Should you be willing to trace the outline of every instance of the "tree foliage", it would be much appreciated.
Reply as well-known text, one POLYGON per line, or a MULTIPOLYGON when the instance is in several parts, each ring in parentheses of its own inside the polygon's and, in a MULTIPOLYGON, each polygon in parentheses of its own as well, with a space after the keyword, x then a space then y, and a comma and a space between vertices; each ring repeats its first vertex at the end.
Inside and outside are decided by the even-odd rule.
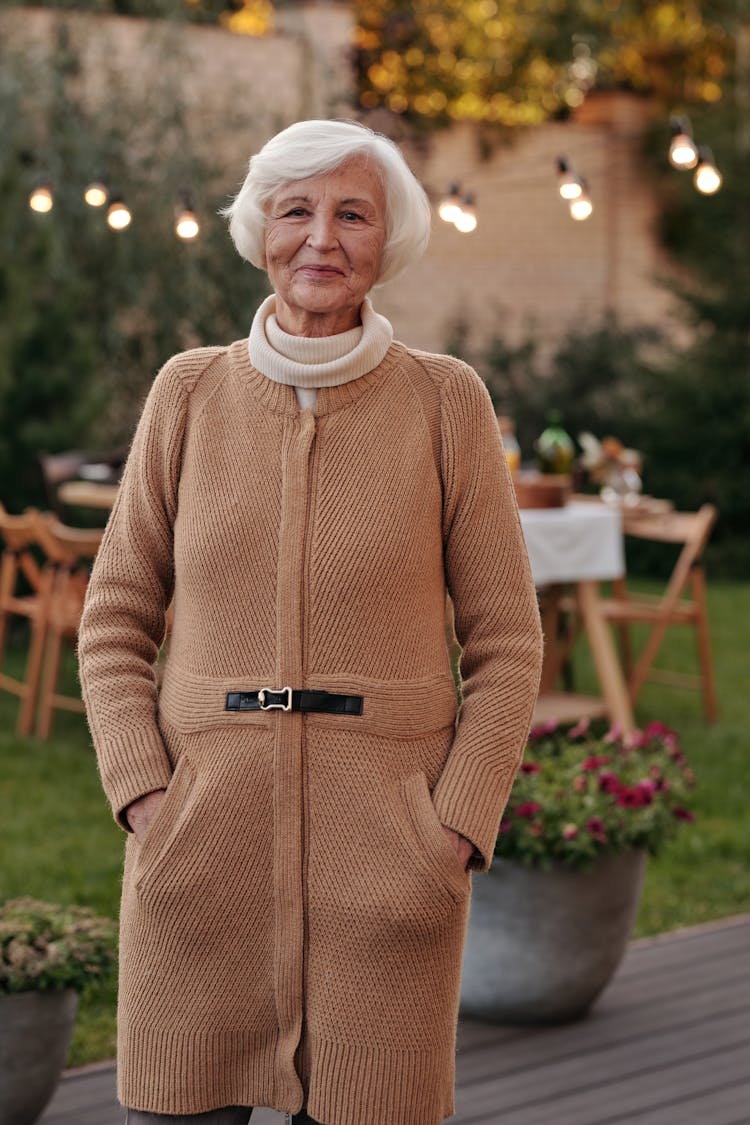
MULTIPOLYGON (((182 61, 170 54, 154 71, 162 85, 136 90, 115 71, 100 77, 107 96, 95 108, 84 100, 79 58, 62 22, 43 66, 5 46, 0 51, 0 190, 3 200, 0 223, 0 498, 11 509, 42 500, 37 454, 84 446, 102 448, 127 441, 145 391, 159 366, 174 352, 193 346, 228 342, 246 333, 253 305, 265 286, 265 277, 239 258, 216 211, 227 199, 228 185, 193 151, 181 101, 178 75, 184 71, 182 61), (91 180, 101 178, 127 201, 134 217, 127 231, 111 231, 101 210, 86 205, 82 191, 91 180), (194 243, 183 242, 174 235, 175 203, 184 188, 190 187, 204 228, 194 243), (29 193, 40 178, 53 181, 54 207, 48 214, 35 214, 28 206, 29 193)), ((161 50, 152 34, 150 50, 161 50)))
POLYGON ((580 105, 590 87, 616 86, 658 95, 670 103, 715 102, 720 99, 731 41, 720 18, 722 4, 631 0, 547 0, 415 0, 357 0, 356 64, 361 105, 370 109, 382 107, 406 116, 424 127, 447 125, 453 120, 470 120, 508 126, 535 124, 580 105))

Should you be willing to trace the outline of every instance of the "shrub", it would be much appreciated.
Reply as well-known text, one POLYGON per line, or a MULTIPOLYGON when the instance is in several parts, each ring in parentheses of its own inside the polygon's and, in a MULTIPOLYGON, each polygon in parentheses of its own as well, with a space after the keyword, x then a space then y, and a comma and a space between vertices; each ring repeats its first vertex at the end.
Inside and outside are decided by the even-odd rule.
POLYGON ((615 728, 596 738, 586 720, 568 728, 549 723, 533 729, 500 827, 495 854, 532 866, 549 867, 557 862, 572 868, 586 868, 600 855, 640 848, 656 853, 682 822, 694 819, 687 800, 694 780, 674 732, 660 723, 650 723, 645 729, 623 737, 615 728))
POLYGON ((15 898, 0 905, 0 995, 35 990, 47 991, 74 988, 80 991, 93 979, 105 976, 113 967, 116 942, 116 926, 112 920, 99 916, 90 909, 76 906, 59 906, 29 898, 15 898))

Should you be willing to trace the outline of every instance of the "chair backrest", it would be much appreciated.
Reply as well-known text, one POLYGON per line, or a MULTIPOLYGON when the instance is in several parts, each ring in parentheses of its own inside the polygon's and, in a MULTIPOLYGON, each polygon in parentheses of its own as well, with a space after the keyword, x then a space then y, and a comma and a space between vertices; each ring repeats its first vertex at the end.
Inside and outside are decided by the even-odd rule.
POLYGON ((67 569, 73 569, 81 563, 93 560, 100 545, 104 529, 85 529, 71 527, 63 523, 51 513, 36 513, 34 523, 34 533, 36 541, 45 553, 50 562, 67 569))
POLYGON ((5 590, 6 582, 15 584, 15 578, 20 569, 34 591, 39 591, 42 573, 33 552, 32 548, 36 542, 36 531, 39 512, 31 507, 19 515, 11 515, 0 501, 0 537, 6 546, 3 555, 3 587, 5 593, 10 594, 10 589, 5 590))
POLYGON ((647 516, 631 523, 627 529, 627 536, 653 541, 683 545, 662 599, 662 607, 667 613, 675 605, 687 583, 692 569, 700 559, 718 515, 715 505, 706 503, 695 513, 671 512, 656 516, 647 516))

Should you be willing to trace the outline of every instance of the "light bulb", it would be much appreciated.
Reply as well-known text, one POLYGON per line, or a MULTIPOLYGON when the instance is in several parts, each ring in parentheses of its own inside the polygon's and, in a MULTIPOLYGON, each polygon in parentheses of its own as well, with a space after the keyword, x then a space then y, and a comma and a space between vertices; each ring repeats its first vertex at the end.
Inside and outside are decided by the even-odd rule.
POLYGON ((579 197, 570 201, 569 206, 570 213, 572 218, 577 221, 584 221, 593 213, 593 205, 588 195, 583 192, 579 197))
POLYGON ((92 207, 102 207, 107 201, 108 195, 106 187, 101 181, 93 181, 86 189, 84 195, 85 202, 92 207))
POLYGON ((458 214, 453 220, 456 229, 462 233, 471 233, 477 228, 478 222, 472 196, 467 196, 460 208, 458 214))
POLYGON ((32 210, 38 213, 46 213, 52 210, 54 203, 51 186, 48 182, 37 186, 31 194, 29 198, 29 205, 32 210))
POLYGON ((178 215, 175 228, 176 233, 182 240, 190 240, 196 237, 201 229, 193 211, 189 209, 184 209, 178 215))
POLYGON ((107 221, 111 228, 115 230, 121 230, 126 228, 130 223, 132 219, 131 213, 121 198, 115 198, 111 202, 107 212, 107 221))
POLYGON ((698 159, 697 149, 691 137, 686 134, 680 133, 673 138, 670 145, 669 154, 669 159, 673 166, 679 169, 688 169, 694 167, 698 159))
POLYGON ((669 150, 669 160, 674 167, 680 169, 686 169, 694 167, 698 160, 698 151, 692 137, 692 130, 689 120, 684 117, 673 117, 670 122, 672 137, 669 150))
POLYGON ((703 194, 709 195, 714 194, 721 188, 723 180, 717 168, 710 149, 702 147, 699 151, 699 162, 693 177, 695 187, 703 194))
POLYGON ((441 201, 438 207, 438 213, 441 219, 447 222, 455 223, 457 218, 461 212, 461 202, 458 185, 454 184, 451 187, 447 195, 441 201))
POLYGON ((567 201, 578 198, 583 193, 583 189, 580 179, 575 173, 566 157, 559 157, 557 162, 559 179, 558 188, 560 196, 567 201))

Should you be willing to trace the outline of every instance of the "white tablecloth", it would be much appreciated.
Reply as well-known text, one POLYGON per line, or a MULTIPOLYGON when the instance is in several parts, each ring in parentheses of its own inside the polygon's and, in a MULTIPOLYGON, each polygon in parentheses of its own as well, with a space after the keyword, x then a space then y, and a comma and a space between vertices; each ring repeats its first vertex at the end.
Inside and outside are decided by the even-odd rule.
POLYGON ((534 580, 536 586, 586 580, 607 580, 624 576, 625 571, 624 550, 621 514, 618 509, 592 503, 573 502, 561 508, 551 509, 522 509, 520 513, 534 580))

